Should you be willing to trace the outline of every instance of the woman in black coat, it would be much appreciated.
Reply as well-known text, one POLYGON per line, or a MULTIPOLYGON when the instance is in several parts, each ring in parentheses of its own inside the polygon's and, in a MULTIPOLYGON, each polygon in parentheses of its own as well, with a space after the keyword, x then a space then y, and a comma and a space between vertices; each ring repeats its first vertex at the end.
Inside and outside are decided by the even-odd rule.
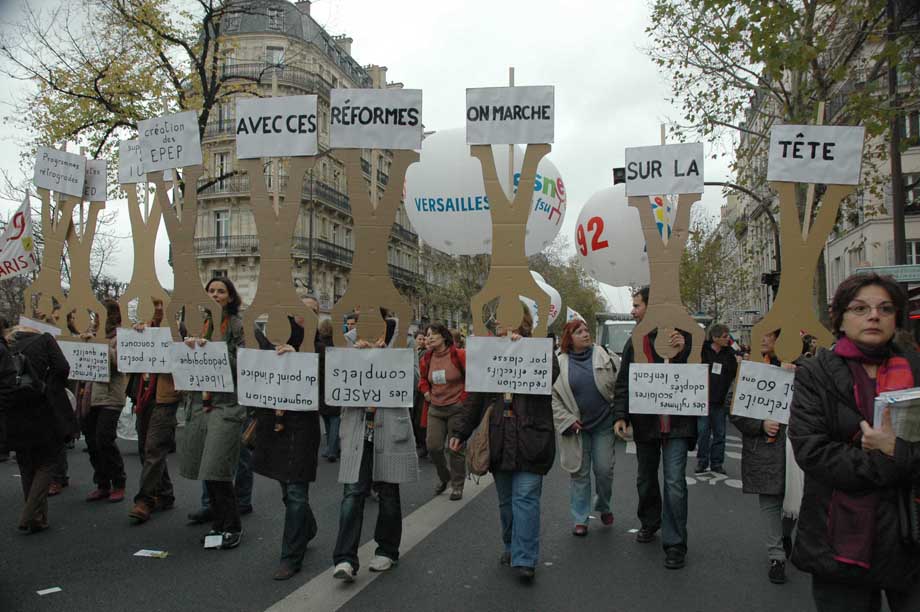
POLYGON ((909 519, 905 514, 909 505, 918 503, 908 491, 920 481, 920 442, 898 438, 888 419, 873 427, 874 398, 881 392, 920 386, 920 358, 915 352, 902 353, 892 342, 896 327, 906 314, 907 300, 904 290, 892 278, 860 273, 845 280, 837 290, 831 305, 832 327, 838 338, 833 350, 821 349, 813 358, 802 361, 797 370, 788 434, 797 460, 805 475, 805 485, 792 561, 797 567, 813 575, 813 596, 818 612, 866 612, 880 610, 882 590, 892 612, 915 612, 920 609, 920 545, 909 543, 909 519))

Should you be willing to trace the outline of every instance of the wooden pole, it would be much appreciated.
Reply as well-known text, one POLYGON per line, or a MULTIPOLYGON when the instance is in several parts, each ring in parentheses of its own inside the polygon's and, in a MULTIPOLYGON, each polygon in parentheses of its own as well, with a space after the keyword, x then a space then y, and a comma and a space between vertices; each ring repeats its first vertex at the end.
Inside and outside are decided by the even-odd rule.
MULTIPOLYGON (((805 214, 803 222, 803 240, 807 239, 810 226, 815 195, 815 183, 809 183, 807 188, 805 214)), ((825 102, 821 100, 818 104, 817 116, 815 125, 823 125, 825 112, 825 102)))
MULTIPOLYGON (((279 184, 280 178, 278 165, 279 167, 281 160, 280 158, 271 158, 271 166, 273 193, 273 205, 276 216, 280 212, 280 186, 279 184)), ((271 97, 277 97, 278 93, 278 82, 277 67, 272 69, 271 90, 271 97)), ((250 181, 256 180, 256 177, 250 177, 250 181)))
MULTIPOLYGON (((508 166, 509 187, 508 190, 509 199, 514 197, 514 184, 513 180, 514 174, 514 144, 509 145, 508 166)), ((513 87, 515 84, 515 69, 513 66, 509 68, 509 86, 513 87)))

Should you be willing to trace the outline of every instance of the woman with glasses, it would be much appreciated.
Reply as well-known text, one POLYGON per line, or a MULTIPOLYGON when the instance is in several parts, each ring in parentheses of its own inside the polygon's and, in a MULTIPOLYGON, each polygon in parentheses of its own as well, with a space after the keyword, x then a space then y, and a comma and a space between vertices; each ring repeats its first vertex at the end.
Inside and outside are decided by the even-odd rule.
POLYGON ((874 424, 874 399, 879 393, 915 387, 920 383, 920 356, 913 352, 901 352, 892 341, 908 307, 904 289, 890 277, 862 273, 848 278, 838 287, 831 304, 831 323, 838 340, 832 350, 820 349, 813 359, 804 360, 797 369, 789 432, 797 461, 805 474, 805 486, 792 560, 801 570, 812 573, 812 596, 819 612, 880 610, 882 590, 892 612, 920 611, 920 547, 911 542, 908 508, 918 501, 907 498, 908 490, 920 480, 920 442, 911 442, 895 435, 887 408, 878 424, 874 424))

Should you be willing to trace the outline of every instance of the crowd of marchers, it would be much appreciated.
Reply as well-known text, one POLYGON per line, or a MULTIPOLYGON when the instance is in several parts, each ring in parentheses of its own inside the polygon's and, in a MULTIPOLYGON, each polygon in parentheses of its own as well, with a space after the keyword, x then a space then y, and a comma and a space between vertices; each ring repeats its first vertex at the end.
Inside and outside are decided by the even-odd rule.
MULTIPOLYGON (((695 473, 724 473, 727 422, 731 422, 742 436, 741 473, 744 493, 757 494, 768 581, 785 583, 787 559, 812 576, 813 603, 819 612, 879 610, 883 592, 892 612, 920 611, 920 443, 896 436, 888 410, 876 424, 873 401, 880 393, 920 387, 920 355, 913 337, 905 330, 908 302, 904 289, 890 278, 865 273, 842 281, 829 305, 834 346, 817 349, 813 338, 803 334, 801 356, 790 363, 780 362, 774 350, 779 330, 761 337, 758 351, 735 344, 725 324, 711 324, 701 353, 708 370, 708 416, 637 414, 630 411, 629 369, 632 362, 664 363, 656 348, 656 332, 624 346, 621 357, 594 343, 586 322, 576 319, 565 324, 553 355, 551 395, 467 392, 464 336, 437 322, 412 333, 408 343, 415 349, 416 392, 412 408, 337 407, 324 404, 323 355, 333 343, 333 322, 323 319, 313 339, 305 337, 303 318, 291 316, 289 341, 276 346, 254 328, 255 345, 283 356, 311 341, 320 358, 320 410, 308 412, 245 408, 234 393, 178 392, 170 374, 123 374, 117 371, 116 329, 123 323, 117 302, 108 302, 105 336, 109 341, 109 383, 70 381, 68 362, 52 336, 24 326, 2 329, 0 346, 0 461, 16 453, 24 499, 18 529, 29 535, 49 528, 49 498, 68 487, 67 449, 82 436, 92 465, 95 488, 86 495, 87 503, 123 502, 128 484, 115 433, 127 398, 135 413, 142 470, 127 517, 139 525, 176 504, 167 458, 176 450, 179 475, 201 482, 201 499, 189 522, 210 525, 200 540, 204 548, 235 549, 243 539, 242 516, 252 511, 253 473, 278 481, 285 514, 276 580, 289 579, 301 569, 308 544, 320 528, 310 508, 309 493, 320 457, 338 465, 342 496, 333 561, 335 578, 352 583, 359 570, 358 552, 366 499, 373 496, 379 504, 370 571, 387 572, 398 564, 403 520, 399 485, 419 479, 419 460, 429 458, 436 470, 433 493, 461 501, 469 470, 465 446, 476 431, 484 441, 497 494, 501 542, 499 560, 526 581, 534 580, 540 553, 541 496, 544 479, 556 460, 569 475, 572 535, 585 538, 596 515, 601 530, 614 524, 614 475, 616 438, 634 443, 637 457, 638 545, 660 540, 666 568, 678 570, 687 564, 689 496, 686 477, 688 456, 695 451, 695 473), (788 424, 728 414, 736 372, 745 358, 796 371, 788 424)), ((189 347, 226 341, 232 370, 245 339, 239 295, 230 279, 214 278, 205 287, 221 316, 206 317, 202 330, 181 330, 189 347)), ((341 331, 355 349, 391 346, 400 324, 383 311, 387 331, 378 338, 357 339, 358 312, 348 316, 341 331)), ((532 335, 532 317, 525 306, 518 325, 492 321, 489 332, 515 340, 532 335)), ((690 334, 673 329, 666 340, 677 354, 670 363, 685 363, 694 348, 690 334)), ((633 295, 632 317, 641 322, 650 299, 648 287, 633 295)), ((163 325, 163 305, 155 301, 155 316, 134 329, 163 325)), ((318 301, 306 296, 303 303, 318 315, 318 301)), ((35 315, 56 325, 59 312, 35 315)))

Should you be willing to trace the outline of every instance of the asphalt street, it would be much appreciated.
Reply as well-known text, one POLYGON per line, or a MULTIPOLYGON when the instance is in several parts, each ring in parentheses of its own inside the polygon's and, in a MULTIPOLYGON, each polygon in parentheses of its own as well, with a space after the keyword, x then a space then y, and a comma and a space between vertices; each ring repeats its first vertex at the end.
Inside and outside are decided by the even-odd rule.
MULTIPOLYGON (((22 496, 15 461, 0 464, 0 612, 64 611, 85 612, 104 610, 260 612, 280 602, 276 609, 333 610, 503 610, 567 610, 744 612, 811 611, 810 578, 788 565, 789 583, 782 585, 769 584, 756 498, 740 492, 740 441, 729 439, 727 477, 693 476, 694 458, 687 460, 690 504, 688 566, 678 571, 664 569, 660 540, 647 544, 635 543, 636 458, 623 443, 617 446, 614 510, 615 522, 610 528, 592 520, 587 538, 573 538, 568 510, 568 476, 556 466, 543 483, 541 561, 534 584, 524 584, 497 562, 501 549, 496 496, 493 485, 468 483, 465 503, 458 509, 444 495, 433 501, 434 466, 423 460, 420 482, 401 487, 405 524, 415 539, 395 569, 372 580, 364 567, 352 586, 333 582, 330 571, 342 488, 336 481, 338 465, 323 462, 309 495, 321 529, 309 547, 303 570, 287 583, 271 580, 277 566, 283 517, 279 486, 274 482, 256 475, 253 514, 244 517, 243 545, 232 551, 205 551, 197 541, 208 526, 187 526, 185 516, 199 505, 200 484, 174 475, 178 505, 141 526, 132 525, 127 516, 140 468, 134 442, 120 441, 129 478, 128 499, 121 504, 82 501, 92 486, 89 462, 81 441, 69 454, 71 483, 61 496, 50 499, 50 531, 24 536, 15 529, 22 496), (166 559, 133 557, 141 548, 168 551, 166 559), (40 596, 37 591, 55 587, 62 591, 40 596)), ((362 542, 372 539, 377 504, 368 502, 362 542)))

